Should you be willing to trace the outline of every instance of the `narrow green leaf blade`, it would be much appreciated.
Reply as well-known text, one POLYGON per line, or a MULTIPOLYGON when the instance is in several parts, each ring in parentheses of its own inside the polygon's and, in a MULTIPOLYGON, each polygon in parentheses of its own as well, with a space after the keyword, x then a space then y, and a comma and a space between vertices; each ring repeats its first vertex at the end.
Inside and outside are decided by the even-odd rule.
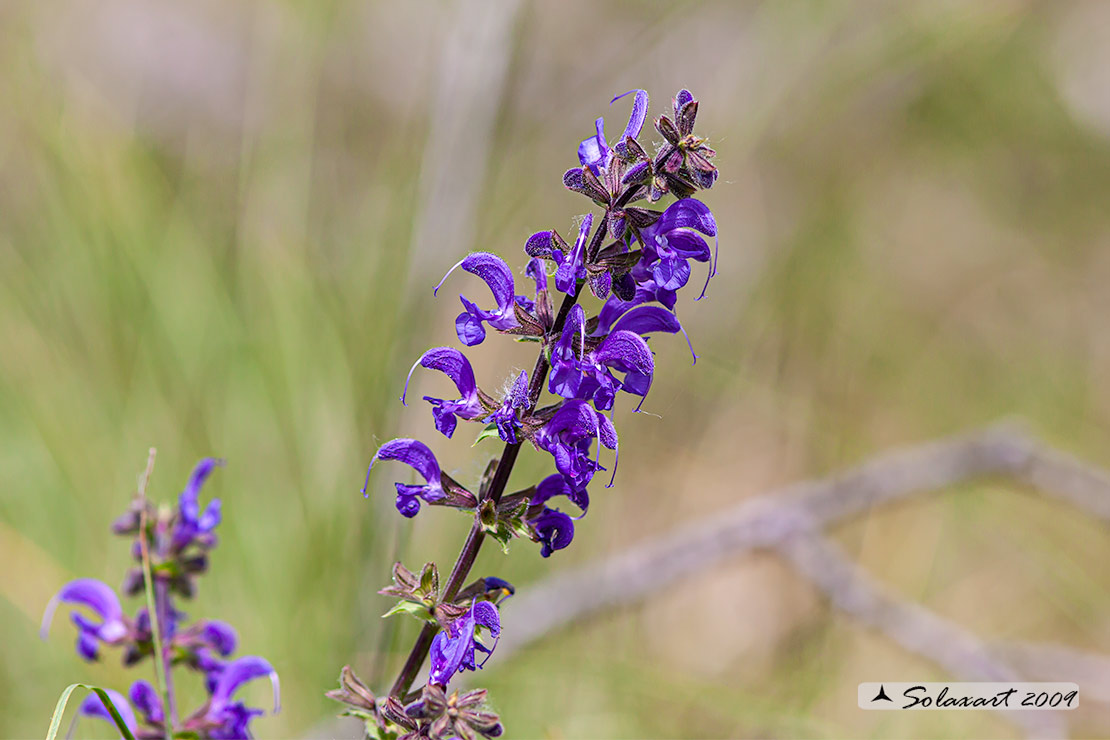
POLYGON ((69 700, 76 689, 81 688, 94 692, 100 699, 111 716, 122 737, 126 740, 136 740, 120 715, 106 691, 102 688, 80 683, 74 683, 65 688, 60 696, 53 713, 47 735, 45 740, 56 740, 62 719, 69 700))

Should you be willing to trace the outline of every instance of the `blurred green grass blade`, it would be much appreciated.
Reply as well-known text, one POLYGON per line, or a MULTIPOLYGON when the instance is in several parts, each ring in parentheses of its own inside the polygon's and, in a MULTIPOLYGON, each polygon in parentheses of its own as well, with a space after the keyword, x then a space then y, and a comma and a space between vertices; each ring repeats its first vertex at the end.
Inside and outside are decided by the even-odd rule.
POLYGON ((135 740, 133 735, 119 714, 112 701, 105 690, 99 687, 78 683, 70 684, 62 693, 55 708, 47 734, 46 740, 54 740, 57 736, 62 719, 69 700, 72 694, 76 689, 81 688, 94 692, 100 699, 111 716, 123 738, 127 740, 135 740))

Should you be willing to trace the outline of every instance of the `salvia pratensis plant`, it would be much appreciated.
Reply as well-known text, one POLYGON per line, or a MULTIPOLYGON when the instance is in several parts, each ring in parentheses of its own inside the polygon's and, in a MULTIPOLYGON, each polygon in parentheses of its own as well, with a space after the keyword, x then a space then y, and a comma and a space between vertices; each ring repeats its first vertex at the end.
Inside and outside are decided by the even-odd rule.
POLYGON ((213 498, 202 508, 199 491, 220 461, 208 457, 197 463, 175 507, 156 506, 144 495, 153 462, 153 453, 130 508, 112 524, 113 533, 133 539, 131 551, 136 564, 125 573, 120 593, 127 598, 145 594, 147 603, 130 616, 116 591, 101 581, 83 578, 66 583, 50 602, 43 617, 42 636, 45 640, 57 605, 66 604, 85 609, 70 612, 77 631, 76 652, 87 661, 97 661, 107 649, 118 649, 124 666, 136 666, 152 655, 158 687, 142 678, 131 685, 127 698, 113 690, 106 690, 112 709, 96 694, 90 694, 79 707, 80 714, 123 723, 133 738, 192 738, 201 739, 250 738, 250 722, 264 711, 247 705, 235 697, 240 686, 256 678, 269 677, 273 687, 273 712, 279 710, 278 675, 267 661, 257 656, 232 657, 239 641, 235 629, 226 622, 209 619, 190 620, 178 607, 181 600, 194 596, 197 579, 208 570, 210 552, 218 545, 215 530, 222 520, 221 501, 213 498), (183 711, 177 705, 173 679, 183 671, 197 674, 204 683, 207 699, 193 711, 183 711))
POLYGON ((397 511, 414 518, 425 505, 451 507, 474 520, 459 557, 442 585, 436 564, 426 563, 418 574, 396 563, 391 584, 379 592, 399 600, 386 616, 404 612, 425 623, 400 673, 386 696, 377 696, 344 666, 338 688, 327 695, 345 705, 345 713, 364 719, 369 736, 381 738, 428 739, 499 737, 504 728, 487 706, 485 689, 449 690, 454 675, 481 668, 495 648, 502 629, 498 605, 515 592, 511 585, 495 577, 478 578, 464 587, 484 539, 492 536, 506 551, 512 538, 527 538, 539 544, 543 558, 567 547, 589 507, 589 487, 603 467, 601 448, 613 452, 608 488, 615 480, 619 447, 613 415, 621 393, 636 397, 638 412, 653 383, 656 363, 646 340, 654 333, 685 333, 675 313, 678 292, 691 280, 692 261, 707 265, 702 298, 716 270, 716 249, 711 249, 705 237, 717 237, 716 221, 706 205, 691 196, 716 182, 715 152, 694 131, 699 102, 683 89, 672 100, 672 112, 653 121, 662 140, 653 153, 640 141, 648 111, 648 93, 636 89, 613 100, 632 96, 632 112, 621 136, 610 144, 601 117, 595 121, 596 133, 578 145, 579 166, 566 170, 562 182, 602 211, 581 216, 577 233, 566 238, 555 230, 538 231, 526 239, 525 290, 519 293, 512 269, 497 254, 472 252, 453 266, 478 277, 487 285, 493 301, 459 296, 463 309, 454 322, 458 340, 467 348, 482 344, 489 330, 539 345, 534 370, 511 377, 501 398, 481 390, 467 356, 454 347, 431 348, 415 361, 400 400, 405 403, 417 368, 444 373, 456 386, 459 399, 422 398, 430 404, 435 429, 450 439, 461 421, 483 425, 477 439, 500 438, 503 448, 472 491, 442 470, 430 446, 416 439, 395 439, 382 445, 369 464, 393 460, 411 467, 423 482, 395 483, 397 511), (522 491, 505 492, 511 471, 524 442, 551 456, 555 472, 522 491), (604 304, 590 317, 579 301, 586 289, 604 304), (426 659, 431 659, 426 685, 411 692, 412 684, 426 659), (668 195, 676 199, 662 210, 652 206, 668 195), (573 506, 570 514, 555 504, 564 499, 573 506))

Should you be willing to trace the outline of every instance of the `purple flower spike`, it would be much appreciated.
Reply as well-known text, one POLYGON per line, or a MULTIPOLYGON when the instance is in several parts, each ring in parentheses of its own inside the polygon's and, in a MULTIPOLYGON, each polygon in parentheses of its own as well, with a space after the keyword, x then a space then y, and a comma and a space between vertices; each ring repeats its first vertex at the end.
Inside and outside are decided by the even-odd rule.
POLYGON ((124 642, 131 632, 115 592, 103 582, 93 579, 78 579, 66 584, 51 600, 46 607, 39 635, 45 640, 55 611, 59 603, 68 603, 87 607, 102 619, 98 624, 76 611, 70 615, 78 630, 77 651, 87 661, 97 660, 100 642, 113 646, 124 642))
POLYGON ((429 684, 436 684, 446 687, 452 677, 458 672, 469 670, 473 671, 483 667, 486 661, 477 664, 474 652, 479 651, 489 656, 495 648, 500 635, 501 629, 498 609, 489 601, 475 601, 468 612, 451 623, 446 631, 440 632, 433 641, 429 654, 430 659, 429 684), (487 647, 475 639, 475 630, 480 627, 486 628, 494 640, 493 646, 487 647))
POLYGON ((450 274, 459 267, 481 278, 488 286, 498 307, 491 311, 481 309, 460 294, 460 298, 465 310, 456 319, 456 331, 461 342, 467 346, 474 346, 484 341, 486 332, 482 324, 487 322, 493 329, 506 330, 518 326, 513 306, 515 302, 515 287, 512 273, 506 263, 499 256, 484 252, 477 252, 469 255, 450 269, 434 290, 434 295, 450 274))
POLYGON ((422 397, 431 404, 436 428, 450 439, 457 426, 457 418, 468 420, 478 419, 485 414, 485 410, 479 398, 473 370, 467 358, 458 350, 447 347, 430 349, 415 363, 410 371, 401 400, 404 405, 412 372, 419 366, 443 372, 454 382, 461 396, 458 400, 450 401, 426 396, 422 397))
POLYGON ((580 225, 578 236, 570 254, 563 254, 562 250, 556 248, 552 252, 552 257, 557 265, 555 277, 555 283, 558 290, 568 295, 573 295, 577 288, 577 280, 587 277, 584 261, 584 252, 593 221, 593 214, 586 214, 580 225))
MULTIPOLYGON (((113 689, 104 689, 124 723, 133 735, 138 731, 138 727, 135 715, 132 708, 123 695, 113 689)), ((103 719, 110 722, 115 726, 115 723, 100 697, 95 693, 90 693, 82 702, 78 710, 78 714, 85 716, 103 719)))
POLYGON ((377 460, 396 460, 412 467, 426 480, 426 486, 395 483, 397 492, 396 507, 403 516, 410 518, 416 515, 420 509, 420 500, 430 503, 443 499, 445 495, 441 483, 441 470, 436 459, 430 449, 418 440, 401 438, 388 442, 380 448, 371 461, 362 493, 368 496, 367 489, 370 471, 377 460))

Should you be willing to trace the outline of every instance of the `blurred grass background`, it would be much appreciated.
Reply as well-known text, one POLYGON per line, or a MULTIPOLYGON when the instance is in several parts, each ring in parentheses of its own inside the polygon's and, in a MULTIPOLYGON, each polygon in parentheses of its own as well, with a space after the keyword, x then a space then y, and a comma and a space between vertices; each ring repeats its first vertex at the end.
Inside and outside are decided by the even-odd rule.
MULTIPOLYGON (((365 465, 381 440, 417 435, 432 443, 446 468, 471 483, 484 467, 466 440, 434 437, 426 407, 396 403, 408 365, 427 347, 453 342, 454 294, 484 290, 462 274, 434 301, 430 286, 469 249, 489 249, 522 266, 521 245, 534 229, 568 229, 587 202, 561 188, 560 176, 599 113, 619 132, 627 107, 606 107, 612 95, 644 86, 657 116, 681 85, 702 99, 699 130, 713 139, 723 179, 705 197, 721 224, 721 270, 705 301, 678 306, 702 360, 692 369, 681 340, 657 343, 658 378, 643 415, 617 414, 624 458, 616 488, 599 492, 572 548, 544 562, 531 545, 483 553, 478 569, 526 586, 555 569, 618 550, 783 482, 833 471, 881 450, 1018 414, 1051 443, 1110 466, 1110 74, 1110 7, 1097 2, 608 2, 604 3, 52 1, 0 3, 0 670, 0 737, 41 736, 60 689, 76 680, 123 688, 136 677, 111 658, 86 666, 72 654, 72 629, 60 615, 46 644, 35 637, 43 605, 66 579, 85 575, 117 583, 127 563, 127 542, 109 537, 108 524, 126 505, 150 445, 160 449, 150 495, 171 501, 199 456, 228 458, 205 491, 225 501, 220 548, 189 612, 233 621, 244 653, 266 655, 281 672, 285 711, 257 724, 260 737, 301 737, 336 712, 323 696, 346 661, 379 687, 387 686, 417 630, 404 621, 382 636, 389 562, 452 561, 467 523, 440 511, 403 523, 392 509, 388 475, 374 477, 370 501, 358 494, 365 465)), ((629 610, 567 630, 501 664, 495 656, 481 676, 514 737, 1010 737, 1014 729, 986 713, 863 713, 855 708, 857 681, 944 679, 934 667, 831 611, 814 589, 769 555, 735 562, 629 610)), ((1110 640, 1110 545, 1102 527, 1001 482, 964 487, 886 509, 838 530, 835 537, 888 586, 989 638, 1045 640, 1098 651, 1110 640)), ((491 391, 532 360, 530 349, 492 340, 471 353, 481 383, 491 391)), ((1080 735, 1110 734, 1110 714, 1084 704, 1074 726, 1080 735)), ((531 451, 516 474, 522 483, 546 470, 547 460, 531 451)), ((415 379, 418 397, 443 385, 429 374, 415 379)), ((108 726, 84 721, 80 736, 106 736, 108 726)))

